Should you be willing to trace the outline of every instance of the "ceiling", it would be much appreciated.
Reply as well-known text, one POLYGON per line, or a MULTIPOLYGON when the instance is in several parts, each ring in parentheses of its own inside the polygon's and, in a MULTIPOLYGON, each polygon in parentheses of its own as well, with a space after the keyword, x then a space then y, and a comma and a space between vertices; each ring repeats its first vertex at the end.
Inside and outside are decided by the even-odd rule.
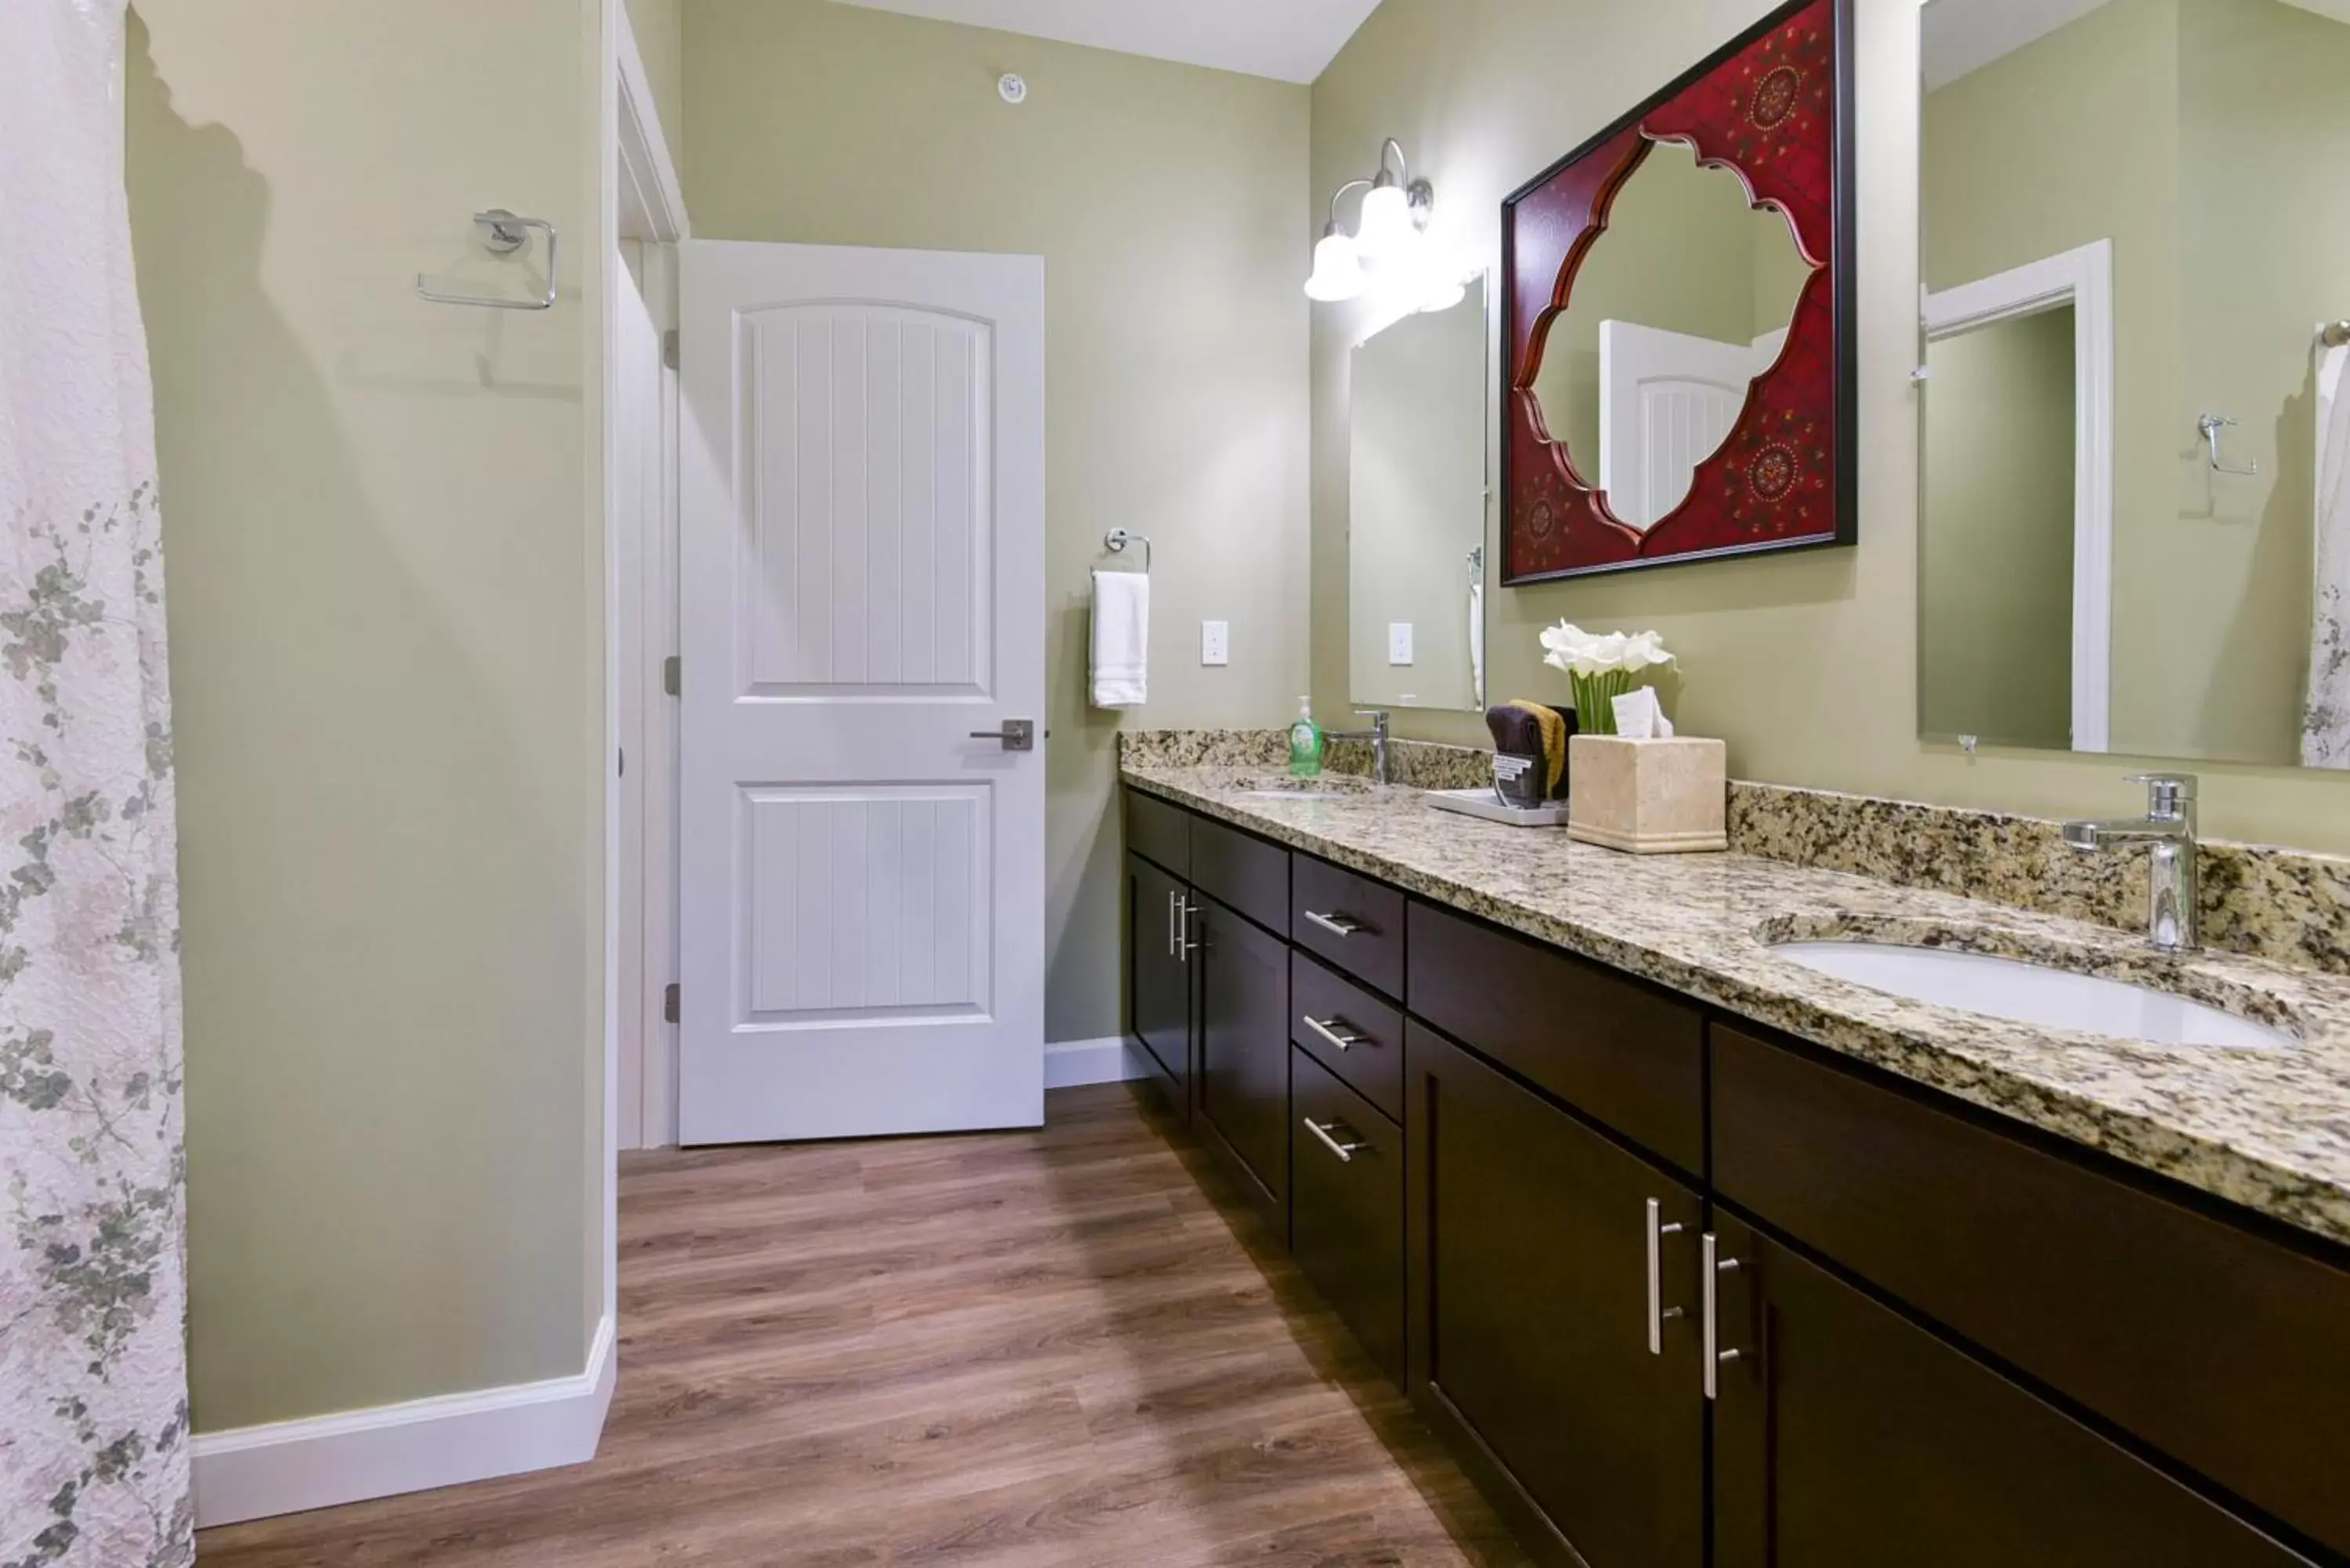
POLYGON ((841 4, 985 27, 1299 83, 1309 83, 1320 74, 1378 4, 1378 0, 835 0, 841 4))
POLYGON ((2050 34, 2099 8, 2108 0, 1929 0, 1923 10, 1923 61, 1926 88, 1933 91, 2050 34))

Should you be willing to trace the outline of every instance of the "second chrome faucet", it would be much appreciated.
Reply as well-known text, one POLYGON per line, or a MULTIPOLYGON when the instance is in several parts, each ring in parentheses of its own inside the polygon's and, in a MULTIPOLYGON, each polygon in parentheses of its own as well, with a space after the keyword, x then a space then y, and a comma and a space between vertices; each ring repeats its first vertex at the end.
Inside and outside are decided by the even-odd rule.
POLYGON ((2066 821, 2061 829, 2065 845, 2078 851, 2090 852, 2141 843, 2150 845, 2148 936, 2153 947, 2165 951, 2189 952, 2199 947, 2196 776, 2158 773, 2130 776, 2130 781, 2148 786, 2147 812, 2141 817, 2066 821))

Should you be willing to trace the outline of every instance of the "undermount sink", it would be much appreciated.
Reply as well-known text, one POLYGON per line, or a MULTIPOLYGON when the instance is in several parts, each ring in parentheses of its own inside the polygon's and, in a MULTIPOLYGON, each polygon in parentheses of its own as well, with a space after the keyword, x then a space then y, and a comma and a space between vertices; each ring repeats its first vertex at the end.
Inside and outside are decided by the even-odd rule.
POLYGON ((2282 1049, 2297 1044, 2290 1034, 2207 1004, 2156 989, 1997 955, 1949 949, 1850 940, 1791 940, 1773 944, 1772 951, 1808 969, 1910 1000, 2043 1027, 2157 1044, 2262 1050, 2282 1049))

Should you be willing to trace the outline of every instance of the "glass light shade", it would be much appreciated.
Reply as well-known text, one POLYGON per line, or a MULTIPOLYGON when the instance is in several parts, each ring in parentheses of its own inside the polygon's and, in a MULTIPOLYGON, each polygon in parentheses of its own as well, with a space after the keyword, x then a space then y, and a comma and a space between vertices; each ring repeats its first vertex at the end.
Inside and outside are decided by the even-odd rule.
POLYGON ((1310 299, 1325 302, 1340 302, 1355 299, 1363 293, 1367 285, 1355 239, 1333 228, 1315 245, 1314 271, 1304 289, 1310 299))
POLYGON ((1388 183, 1377 186, 1363 198, 1357 242, 1361 258, 1378 266, 1408 253, 1420 235, 1412 221, 1407 192, 1399 185, 1388 183))

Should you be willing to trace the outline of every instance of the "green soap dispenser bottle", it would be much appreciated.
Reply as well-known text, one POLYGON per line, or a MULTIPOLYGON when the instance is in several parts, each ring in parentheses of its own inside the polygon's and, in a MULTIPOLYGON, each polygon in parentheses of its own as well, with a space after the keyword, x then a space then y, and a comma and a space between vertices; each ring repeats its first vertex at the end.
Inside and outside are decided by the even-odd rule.
POLYGON ((1300 714, 1288 730, 1289 773, 1296 777, 1315 777, 1321 774, 1325 737, 1312 717, 1310 697, 1302 697, 1300 714))

